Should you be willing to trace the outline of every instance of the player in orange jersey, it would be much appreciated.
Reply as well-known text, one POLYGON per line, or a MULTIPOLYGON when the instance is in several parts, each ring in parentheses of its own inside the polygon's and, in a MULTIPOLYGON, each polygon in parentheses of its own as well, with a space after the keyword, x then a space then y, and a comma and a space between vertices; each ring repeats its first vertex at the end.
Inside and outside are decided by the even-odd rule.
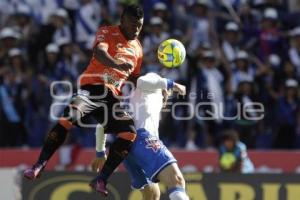
POLYGON ((143 11, 141 7, 134 5, 130 5, 124 9, 121 18, 121 24, 118 26, 111 26, 101 27, 96 36, 93 55, 87 68, 79 78, 80 86, 77 93, 72 99, 69 105, 64 111, 63 115, 48 134, 37 162, 29 169, 25 170, 24 176, 29 179, 33 179, 37 178, 45 167, 48 161, 54 153, 64 142, 69 129, 74 125, 81 126, 86 117, 91 115, 100 123, 105 127, 105 132, 117 134, 117 138, 111 146, 107 160, 103 168, 99 174, 91 183, 91 187, 102 194, 107 195, 106 183, 108 178, 127 155, 136 137, 136 132, 133 121, 126 112, 119 109, 117 113, 113 113, 113 108, 121 101, 117 98, 120 94, 120 89, 123 83, 127 80, 136 80, 139 73, 142 60, 142 48, 137 38, 143 26, 143 11))

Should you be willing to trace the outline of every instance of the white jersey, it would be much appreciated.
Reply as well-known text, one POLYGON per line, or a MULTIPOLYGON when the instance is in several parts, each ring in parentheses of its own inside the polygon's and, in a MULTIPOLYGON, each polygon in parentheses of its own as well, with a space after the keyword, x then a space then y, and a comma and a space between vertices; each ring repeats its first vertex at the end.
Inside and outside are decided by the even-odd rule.
MULTIPOLYGON (((160 137, 158 131, 160 116, 160 112, 163 106, 163 100, 162 89, 167 89, 168 85, 168 79, 160 77, 158 74, 153 73, 149 73, 145 75, 138 78, 137 83, 137 87, 133 92, 132 96, 130 100, 130 113, 131 111, 133 116, 136 130, 140 129, 142 128, 146 130, 152 135, 156 137, 160 137)), ((99 124, 96 129, 95 136, 96 134, 96 151, 98 152, 105 151, 106 134, 104 134, 104 128, 99 124)))
POLYGON ((168 82, 166 78, 162 78, 157 74, 153 73, 149 73, 145 75, 138 78, 137 83, 137 87, 134 92, 132 97, 130 100, 130 105, 132 109, 135 126, 136 130, 143 128, 147 130, 150 134, 158 137, 158 131, 160 116, 160 112, 163 106, 163 100, 162 89, 167 89, 168 82))
POLYGON ((99 4, 95 3, 94 1, 83 6, 81 6, 77 14, 76 19, 76 25, 75 23, 76 29, 76 41, 79 42, 87 42, 92 36, 93 38, 99 28, 100 16, 100 9, 101 11, 99 4))

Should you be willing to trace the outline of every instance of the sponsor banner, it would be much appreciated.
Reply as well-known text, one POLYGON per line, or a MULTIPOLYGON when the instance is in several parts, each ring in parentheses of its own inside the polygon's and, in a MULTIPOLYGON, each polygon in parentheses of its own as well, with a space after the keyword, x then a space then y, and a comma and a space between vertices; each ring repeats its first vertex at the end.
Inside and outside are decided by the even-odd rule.
MULTIPOLYGON (((255 166, 256 172, 263 173, 279 173, 283 172, 294 173, 300 173, 300 151, 249 151, 249 156, 255 166)), ((178 161, 180 168, 188 172, 214 172, 218 171, 218 154, 214 151, 172 151, 172 152, 178 161)), ((37 149, 31 150, 7 149, 5 150, 0 150, 0 167, 15 167, 23 164, 30 165, 35 162, 38 157, 40 150, 37 149)), ((95 157, 95 151, 92 149, 80 149, 78 152, 68 170, 72 170, 77 169, 77 167, 88 169, 92 159, 95 157)), ((47 170, 52 170, 55 166, 59 165, 59 156, 56 152, 47 165, 47 170)), ((124 171, 122 165, 118 170, 124 171)))
MULTIPOLYGON (((186 189, 191 200, 300 200, 300 175, 290 174, 258 174, 254 175, 228 174, 205 174, 195 173, 193 174, 185 174, 186 184, 186 189)), ((91 190, 87 183, 96 175, 94 173, 50 172, 46 172, 39 180, 32 182, 23 179, 22 188, 23 199, 30 200, 83 200, 101 199, 98 194, 91 190)), ((123 172, 113 174, 108 184, 109 194, 108 200, 142 200, 142 194, 137 190, 131 190, 129 176, 123 172)), ((161 196, 161 200, 168 200, 167 188, 164 184, 160 184, 161 196)))
MULTIPOLYGON (((300 151, 249 151, 249 157, 253 162, 256 168, 256 172, 265 173, 277 173, 286 172, 291 173, 300 172, 300 151)), ((171 151, 177 159, 180 167, 184 170, 190 172, 190 171, 207 172, 213 172, 218 171, 218 156, 217 152, 213 151, 171 151)), ((18 166, 22 164, 31 165, 35 162, 38 157, 39 153, 39 149, 29 150, 9 149, 0 150, 0 167, 13 167, 18 166)), ((92 149, 82 149, 77 151, 76 156, 68 169, 73 170, 78 167, 87 169, 91 161, 95 156, 95 151, 92 149)), ((59 154, 56 152, 47 165, 47 169, 50 170, 54 169, 55 166, 59 165, 59 154)), ((124 171, 124 167, 120 167, 119 171, 124 171)))

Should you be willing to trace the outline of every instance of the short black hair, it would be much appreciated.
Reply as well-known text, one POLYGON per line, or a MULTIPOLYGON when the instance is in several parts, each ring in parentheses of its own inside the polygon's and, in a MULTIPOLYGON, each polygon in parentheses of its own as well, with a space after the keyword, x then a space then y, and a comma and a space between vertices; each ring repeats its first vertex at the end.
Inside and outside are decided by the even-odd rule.
POLYGON ((144 18, 144 12, 142 7, 138 5, 133 4, 125 6, 125 7, 123 11, 122 16, 127 15, 132 16, 138 19, 144 18))
POLYGON ((233 140, 231 141, 237 142, 239 139, 238 133, 234 130, 230 130, 232 129, 224 131, 222 137, 222 141, 229 140, 233 140))

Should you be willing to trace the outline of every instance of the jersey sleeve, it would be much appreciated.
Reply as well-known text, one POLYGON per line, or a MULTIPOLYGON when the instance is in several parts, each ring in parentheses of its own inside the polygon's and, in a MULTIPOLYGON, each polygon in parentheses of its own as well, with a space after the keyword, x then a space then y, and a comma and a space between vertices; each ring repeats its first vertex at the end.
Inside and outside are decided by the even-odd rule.
POLYGON ((104 26, 105 27, 100 27, 96 35, 96 36, 93 46, 94 48, 98 45, 100 44, 104 49, 108 49, 109 39, 109 31, 108 27, 104 26))
POLYGON ((163 78, 158 75, 159 74, 153 73, 149 73, 145 75, 138 78, 137 83, 137 88, 144 90, 151 91, 159 89, 166 89, 167 87, 168 82, 166 78, 163 78))
POLYGON ((104 134, 104 129, 99 123, 96 128, 95 134, 96 138, 96 145, 95 147, 97 152, 105 151, 106 147, 105 149, 106 139, 106 134, 104 134))

